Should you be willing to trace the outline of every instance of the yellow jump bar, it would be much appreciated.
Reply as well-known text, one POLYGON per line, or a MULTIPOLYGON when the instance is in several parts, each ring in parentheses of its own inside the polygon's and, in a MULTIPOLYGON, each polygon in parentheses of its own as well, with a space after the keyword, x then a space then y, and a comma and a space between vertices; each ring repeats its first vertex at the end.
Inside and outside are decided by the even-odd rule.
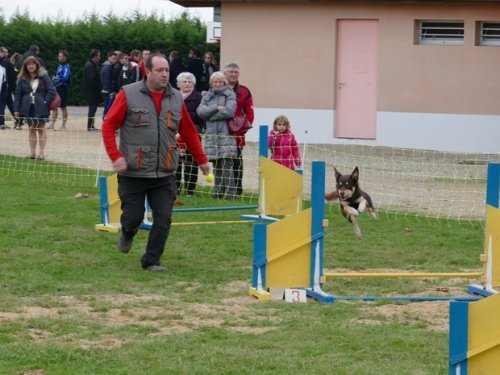
POLYGON ((390 273, 361 273, 363 272, 355 273, 337 273, 334 272, 330 273, 325 273, 323 277, 340 278, 441 278, 455 277, 460 278, 472 278, 481 277, 483 274, 480 272, 473 272, 451 273, 412 273, 408 272, 390 273))

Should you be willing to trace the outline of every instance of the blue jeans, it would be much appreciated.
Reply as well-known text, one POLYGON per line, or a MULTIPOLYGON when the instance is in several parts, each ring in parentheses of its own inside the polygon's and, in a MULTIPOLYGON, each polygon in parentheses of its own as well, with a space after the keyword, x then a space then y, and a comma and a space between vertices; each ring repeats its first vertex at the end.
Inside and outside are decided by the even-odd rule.
POLYGON ((121 220, 122 231, 124 236, 127 240, 132 239, 143 220, 145 211, 145 200, 147 196, 148 203, 152 210, 153 218, 153 224, 148 236, 148 240, 145 252, 141 259, 142 268, 146 268, 153 265, 160 265, 160 257, 162 256, 169 233, 171 222, 172 211, 177 194, 176 180, 174 175, 160 178, 137 178, 118 175, 118 191, 121 201, 121 207, 122 211, 121 220))

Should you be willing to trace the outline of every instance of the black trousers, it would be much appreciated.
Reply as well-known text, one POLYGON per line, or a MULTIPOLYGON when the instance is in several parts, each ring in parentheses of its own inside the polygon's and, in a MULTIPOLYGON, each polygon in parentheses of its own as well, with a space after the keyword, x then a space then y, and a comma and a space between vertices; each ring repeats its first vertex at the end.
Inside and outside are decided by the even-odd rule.
POLYGON ((133 238, 143 220, 145 211, 145 202, 146 196, 153 215, 153 224, 149 234, 145 253, 141 259, 141 264, 144 269, 152 265, 160 265, 160 257, 162 256, 169 233, 171 222, 172 211, 177 194, 175 175, 159 178, 135 178, 118 175, 118 191, 121 201, 121 206, 122 212, 121 219, 121 223, 123 234, 127 240, 133 238))
POLYGON ((96 102, 94 103, 89 103, 88 112, 88 116, 87 129, 90 129, 94 128, 95 120, 95 115, 97 111, 98 105, 98 103, 96 102))

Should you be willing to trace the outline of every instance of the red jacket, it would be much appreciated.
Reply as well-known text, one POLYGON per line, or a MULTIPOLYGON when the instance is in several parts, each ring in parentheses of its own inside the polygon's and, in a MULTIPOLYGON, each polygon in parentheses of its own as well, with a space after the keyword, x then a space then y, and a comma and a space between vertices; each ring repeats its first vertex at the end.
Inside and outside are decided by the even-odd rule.
MULTIPOLYGON (((237 106, 235 113, 235 116, 242 115, 240 114, 245 113, 249 122, 253 124, 254 118, 253 100, 252 95, 249 89, 245 86, 237 83, 233 90, 236 92, 237 106)), ((237 147, 242 148, 245 146, 245 133, 240 133, 236 135, 237 147)))
POLYGON ((268 146, 272 154, 271 156, 272 160, 290 169, 295 170, 295 167, 300 167, 301 163, 299 148, 294 135, 288 128, 283 133, 275 134, 274 130, 271 130, 268 137, 268 146))

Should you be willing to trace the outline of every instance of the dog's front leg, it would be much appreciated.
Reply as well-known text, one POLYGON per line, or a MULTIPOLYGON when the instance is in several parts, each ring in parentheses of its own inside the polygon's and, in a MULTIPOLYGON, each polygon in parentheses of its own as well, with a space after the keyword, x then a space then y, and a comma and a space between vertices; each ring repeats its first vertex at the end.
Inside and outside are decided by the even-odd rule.
POLYGON ((353 215, 351 217, 350 215, 350 220, 353 226, 354 232, 357 239, 360 240, 362 239, 362 234, 359 226, 357 220, 357 216, 353 215))

